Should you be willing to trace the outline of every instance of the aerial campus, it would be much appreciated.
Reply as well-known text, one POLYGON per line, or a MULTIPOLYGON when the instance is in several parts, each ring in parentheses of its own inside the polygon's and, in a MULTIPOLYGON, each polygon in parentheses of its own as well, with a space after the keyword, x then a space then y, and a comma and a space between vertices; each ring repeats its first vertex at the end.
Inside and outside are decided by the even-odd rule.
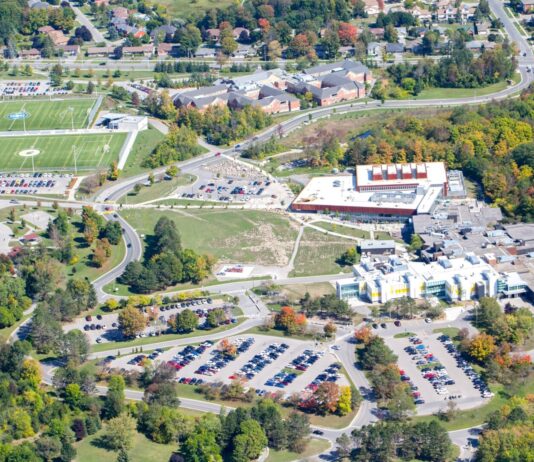
POLYGON ((534 458, 534 52, 534 2, 530 0, 338 0, 327 2, 316 0, 161 0, 0 0, 0 462, 149 462, 434 461, 527 462, 534 458))

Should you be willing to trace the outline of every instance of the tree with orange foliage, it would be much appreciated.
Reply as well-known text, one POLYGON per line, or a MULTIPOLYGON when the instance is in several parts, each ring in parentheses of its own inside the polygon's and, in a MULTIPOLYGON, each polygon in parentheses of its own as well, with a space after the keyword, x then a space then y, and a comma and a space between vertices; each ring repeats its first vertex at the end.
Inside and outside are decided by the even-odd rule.
POLYGON ((265 18, 259 18, 258 20, 258 24, 264 35, 268 33, 270 29, 271 26, 269 20, 265 18))
POLYGON ((364 344, 364 345, 368 345, 373 337, 374 336, 371 330, 368 326, 364 326, 354 332, 354 336, 357 341, 364 344))
POLYGON ((223 338, 219 344, 219 350, 222 351, 225 355, 230 356, 235 356, 237 352, 237 346, 231 342, 226 338, 223 338))
POLYGON ((283 330, 291 334, 298 332, 302 332, 307 324, 307 320, 306 316, 302 313, 295 313, 294 309, 288 306, 284 306, 279 313, 275 316, 275 320, 274 324, 277 329, 283 330))
POLYGON ((347 46, 356 44, 357 35, 358 31, 357 27, 352 24, 345 22, 340 22, 338 28, 338 36, 342 45, 347 46))
POLYGON ((336 412, 340 394, 340 390, 338 385, 333 382, 322 382, 314 393, 314 395, 317 405, 316 411, 322 414, 330 413, 334 413, 336 412))

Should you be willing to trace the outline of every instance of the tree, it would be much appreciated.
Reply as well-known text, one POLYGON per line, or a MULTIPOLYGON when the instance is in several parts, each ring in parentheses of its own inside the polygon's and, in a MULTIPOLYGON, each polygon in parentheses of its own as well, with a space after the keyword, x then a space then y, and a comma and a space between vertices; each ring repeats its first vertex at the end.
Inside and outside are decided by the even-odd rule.
POLYGON ((35 444, 36 448, 36 453, 48 462, 50 462, 60 456, 61 452, 61 442, 58 437, 44 436, 37 440, 35 444))
POLYGON ((90 350, 90 344, 88 338, 82 331, 76 329, 68 332, 61 337, 59 348, 60 355, 68 361, 78 365, 82 363, 86 360, 90 350))
POLYGON ((358 351, 362 367, 367 370, 372 370, 376 364, 380 364, 385 365, 396 362, 397 358, 387 346, 381 337, 373 336, 365 348, 358 351))
POLYGON ((287 435, 288 447, 289 450, 299 453, 305 449, 307 442, 306 438, 310 435, 310 430, 309 417, 303 413, 292 412, 286 420, 285 423, 287 435))
POLYGON ((119 462, 129 462, 130 459, 129 458, 128 453, 124 450, 120 450, 118 453, 116 461, 119 462))
POLYGON ((267 446, 268 441, 264 431, 258 422, 252 419, 248 419, 241 423, 240 428, 240 433, 235 436, 233 440, 233 447, 232 458, 233 462, 247 462, 258 458, 262 452, 263 448, 267 446))
POLYGON ((354 334, 355 339, 360 343, 363 343, 364 345, 368 345, 374 336, 371 329, 367 326, 362 326, 362 327, 356 330, 354 334))
POLYGON ((141 103, 139 95, 135 90, 131 95, 131 102, 134 107, 139 107, 141 103))
POLYGON ((120 451, 127 451, 131 449, 136 429, 136 420, 128 414, 124 413, 108 421, 105 427, 103 436, 102 438, 107 448, 111 450, 120 451))
POLYGON ((92 94, 94 93, 95 89, 96 88, 94 83, 91 81, 89 81, 86 88, 86 93, 91 95, 92 94))
POLYGON ((185 441, 180 447, 180 453, 187 462, 222 462, 221 449, 216 440, 216 435, 208 430, 208 429, 198 426, 195 430, 185 441))
POLYGON ((197 328, 198 324, 198 316, 192 310, 186 309, 176 315, 175 319, 174 326, 177 332, 191 332, 197 328))
POLYGON ((468 352, 471 357, 480 362, 485 361, 496 349, 495 340, 493 336, 487 334, 481 333, 474 337, 471 341, 469 345, 468 352))
POLYGON ((122 236, 122 228, 120 222, 116 221, 108 221, 105 226, 102 232, 102 237, 108 239, 109 243, 113 245, 117 245, 119 243, 122 236))
POLYGON ((119 328, 125 337, 134 337, 145 329, 146 325, 146 322, 144 314, 136 308, 132 307, 127 307, 119 313, 118 320, 119 328))
POLYGON ((384 32, 384 39, 389 43, 397 43, 398 41, 398 35, 397 31, 393 25, 389 24, 385 27, 384 32))
POLYGON ((349 386, 339 386, 340 391, 339 398, 337 406, 337 409, 340 415, 345 415, 351 412, 352 408, 351 387, 349 386))
POLYGON ((411 237, 410 248, 411 252, 416 252, 422 249, 423 245, 423 241, 420 236, 414 233, 411 237))
POLYGON ((335 413, 337 409, 340 392, 339 387, 336 383, 332 382, 322 382, 318 387, 314 393, 313 397, 316 403, 316 411, 322 414, 331 413, 335 413))
POLYGON ((335 336, 337 329, 336 325, 331 321, 330 321, 326 324, 325 324, 323 329, 326 336, 329 337, 335 336))
POLYGON ((188 57, 195 52, 202 42, 202 38, 200 30, 192 24, 188 24, 184 27, 178 29, 175 35, 175 41, 180 43, 180 48, 186 51, 188 57))
POLYGON ((102 410, 104 415, 107 419, 111 419, 117 417, 125 411, 125 399, 124 395, 125 385, 124 378, 119 375, 114 375, 109 379, 108 389, 102 410))
POLYGON ((338 261, 343 266, 351 266, 357 263, 359 259, 359 256, 357 251, 355 247, 350 247, 352 248, 347 249, 340 257, 338 261))
POLYGON ((358 30, 353 24, 345 22, 340 22, 338 28, 338 34, 341 44, 344 46, 354 45, 356 42, 358 30))
POLYGON ((172 178, 176 177, 178 175, 179 171, 178 167, 176 165, 172 165, 168 167, 166 171, 166 175, 170 176, 172 178))

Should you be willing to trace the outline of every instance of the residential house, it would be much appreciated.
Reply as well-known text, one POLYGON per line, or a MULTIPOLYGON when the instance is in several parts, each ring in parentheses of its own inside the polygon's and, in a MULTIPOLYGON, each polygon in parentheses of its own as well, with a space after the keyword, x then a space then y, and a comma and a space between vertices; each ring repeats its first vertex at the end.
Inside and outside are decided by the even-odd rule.
POLYGON ((367 55, 372 58, 382 57, 382 46, 377 42, 370 42, 367 46, 367 55))
POLYGON ((78 56, 78 55, 80 51, 80 46, 78 45, 65 45, 58 47, 58 49, 63 51, 63 56, 69 56, 73 57, 78 56))
POLYGON ((384 28, 381 28, 377 27, 375 28, 369 28, 368 31, 376 38, 374 39, 380 40, 384 38, 384 28))
POLYGON ((47 34, 55 30, 54 28, 48 25, 46 26, 40 27, 38 28, 38 32, 41 34, 47 34))
POLYGON ((482 36, 486 36, 489 34, 490 30, 490 26, 491 25, 486 22, 482 22, 480 23, 476 23, 475 25, 475 29, 476 35, 482 36))
POLYGON ((240 27, 235 27, 232 32, 233 38, 237 41, 246 41, 248 40, 250 35, 250 31, 246 28, 240 27))
POLYGON ((220 29, 216 28, 210 28, 205 31, 205 36, 206 40, 210 40, 209 41, 214 43, 219 41, 221 32, 220 29))
POLYGON ((176 26, 170 25, 162 25, 152 30, 150 33, 152 40, 159 38, 164 41, 167 37, 173 37, 177 30, 176 26))
POLYGON ((111 46, 106 46, 108 47, 89 47, 87 51, 87 56, 90 57, 114 57, 115 55, 115 47, 111 46))
POLYGON ((194 56, 196 58, 215 58, 216 56, 216 49, 214 48, 204 47, 200 47, 195 51, 194 56))
POLYGON ((171 43, 160 43, 157 47, 157 56, 160 58, 164 58, 169 56, 174 57, 178 56, 179 50, 179 44, 171 43))
POLYGON ((102 6, 109 6, 109 0, 94 0, 94 3, 97 7, 102 6))
POLYGON ((111 13, 114 18, 122 19, 126 20, 129 16, 129 13, 127 8, 119 6, 120 7, 116 7, 111 10, 111 13))
POLYGON ((38 49, 32 48, 33 49, 25 50, 21 50, 19 53, 20 58, 23 59, 36 59, 42 57, 38 49))
POLYGON ((39 235, 34 232, 30 232, 20 238, 20 242, 24 244, 31 245, 35 245, 40 242, 41 239, 39 235))
POLYGON ((39 1, 36 2, 31 4, 30 7, 31 9, 35 9, 37 10, 42 9, 47 9, 52 8, 52 5, 50 3, 39 1))
POLYGON ((519 7, 520 11, 525 14, 533 13, 534 9, 534 0, 520 0, 519 7))
POLYGON ((123 56, 140 56, 149 58, 153 56, 154 51, 154 47, 151 43, 146 45, 138 46, 123 47, 122 52, 123 56))
POLYGON ((484 49, 492 49, 497 45, 493 42, 484 41, 476 40, 471 40, 473 41, 466 42, 465 45, 466 49, 473 51, 481 51, 484 49))
POLYGON ((421 22, 426 21, 431 21, 432 19, 432 14, 429 10, 423 9, 418 6, 415 6, 410 12, 411 14, 421 22))
POLYGON ((237 49, 233 54, 234 57, 246 58, 247 57, 252 57, 256 56, 257 52, 255 48, 252 45, 244 44, 239 43, 237 49))
POLYGON ((68 44, 69 38, 65 36, 63 32, 59 30, 55 30, 53 31, 52 31, 47 34, 51 40, 54 45, 54 46, 59 47, 64 46, 68 44))
POLYGON ((386 45, 386 53, 391 54, 400 54, 404 53, 405 49, 404 45, 400 43, 389 43, 387 44, 386 45))

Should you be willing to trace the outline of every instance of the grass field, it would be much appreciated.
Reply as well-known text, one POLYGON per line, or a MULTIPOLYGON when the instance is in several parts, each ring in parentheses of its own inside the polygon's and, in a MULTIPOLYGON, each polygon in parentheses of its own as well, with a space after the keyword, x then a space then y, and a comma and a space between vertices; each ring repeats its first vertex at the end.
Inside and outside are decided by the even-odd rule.
POLYGON ((159 3, 168 9, 169 13, 182 17, 189 17, 193 13, 199 14, 206 10, 218 8, 223 9, 233 3, 231 0, 220 0, 222 1, 214 0, 163 0, 159 3))
MULTIPOLYGON (((164 198, 175 191, 180 186, 184 186, 190 184, 195 181, 196 177, 188 174, 186 175, 180 175, 174 178, 166 180, 164 179, 155 183, 150 186, 145 186, 143 185, 139 193, 132 192, 120 198, 119 203, 126 204, 137 204, 162 198, 164 198)), ((161 203, 158 199, 157 204, 161 203)))
POLYGON ((38 150, 39 154, 33 156, 33 163, 36 169, 45 168, 49 170, 57 169, 66 170, 64 169, 74 170, 75 161, 73 147, 76 146, 77 150, 76 163, 78 168, 86 170, 95 169, 107 169, 112 160, 116 160, 126 137, 127 133, 116 133, 114 134, 43 136, 26 136, 6 137, 1 139, 2 149, 2 155, 0 159, 0 169, 13 171, 20 170, 32 170, 32 157, 24 157, 20 155, 21 151, 32 149, 38 150))
POLYGON ((318 222, 319 223, 314 223, 314 225, 326 230, 329 231, 349 236, 364 239, 369 239, 371 234, 367 231, 355 228, 334 223, 318 222))
POLYGON ((336 263, 336 259, 349 248, 355 245, 354 241, 345 239, 338 237, 324 234, 314 229, 306 228, 302 237, 294 264, 294 268, 290 275, 291 277, 310 276, 324 274, 334 274, 342 272, 349 271, 350 268, 343 268, 336 263))
POLYGON ((163 140, 164 135, 156 129, 149 127, 150 129, 139 132, 134 145, 129 155, 124 168, 121 174, 121 177, 136 175, 148 169, 142 167, 143 160, 152 152, 159 142, 163 140))
POLYGON ((305 450, 301 454, 285 450, 277 451, 271 449, 267 458, 265 462, 290 462, 303 459, 310 457, 314 455, 319 454, 325 451, 330 447, 330 443, 325 440, 315 439, 311 439, 308 444, 305 450))
POLYGON ((97 99, 88 99, 46 100, 16 101, 0 102, 0 131, 20 131, 24 130, 24 125, 22 120, 10 120, 9 115, 14 113, 25 112, 29 114, 25 121, 26 130, 51 129, 71 129, 73 125, 76 128, 86 128, 88 124, 88 116, 97 99))
MULTIPOLYGON (((141 434, 137 432, 134 437, 132 447, 128 453, 130 462, 139 462, 168 461, 173 452, 178 449, 178 444, 171 444, 167 445, 154 443, 141 434)), ((99 443, 99 439, 104 433, 104 429, 95 434, 86 438, 79 443, 76 444, 77 454, 75 461, 82 462, 99 462, 112 460, 116 460, 116 453, 103 448, 99 443)))
POLYGON ((284 265, 288 262, 297 234, 296 226, 291 223, 288 219, 275 213, 246 210, 180 210, 176 209, 164 211, 150 210, 137 210, 131 209, 122 211, 122 216, 141 234, 149 236, 153 233, 154 226, 160 217, 165 216, 173 220, 176 224, 181 235, 183 247, 192 249, 198 252, 214 255, 220 261, 239 263, 254 263, 258 265, 284 265))

